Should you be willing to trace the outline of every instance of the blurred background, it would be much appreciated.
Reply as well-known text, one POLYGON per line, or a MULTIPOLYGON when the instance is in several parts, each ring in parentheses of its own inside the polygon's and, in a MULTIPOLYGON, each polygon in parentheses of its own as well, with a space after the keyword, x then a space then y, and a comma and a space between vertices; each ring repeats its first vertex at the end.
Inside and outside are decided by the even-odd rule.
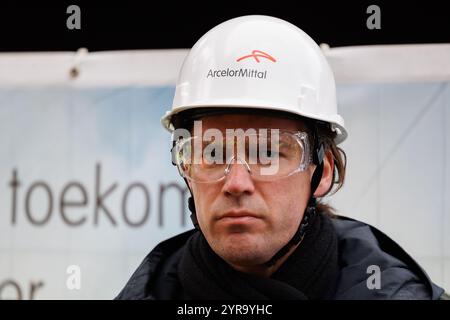
POLYGON ((6 0, 0 7, 0 299, 113 299, 145 256, 158 242, 192 227, 187 206, 188 192, 170 161, 170 134, 160 126, 160 118, 171 106, 178 71, 190 47, 209 29, 230 18, 248 14, 265 14, 285 19, 307 32, 322 48, 335 74, 339 107, 350 136, 342 146, 348 156, 347 178, 343 189, 327 199, 339 213, 373 224, 394 239, 419 262, 437 284, 450 290, 450 23, 446 9, 432 1, 418 8, 405 1, 396 5, 363 1, 342 5, 299 1, 294 4, 265 6, 254 3, 175 4, 159 5, 139 2, 123 4, 75 2, 17 4, 6 0))

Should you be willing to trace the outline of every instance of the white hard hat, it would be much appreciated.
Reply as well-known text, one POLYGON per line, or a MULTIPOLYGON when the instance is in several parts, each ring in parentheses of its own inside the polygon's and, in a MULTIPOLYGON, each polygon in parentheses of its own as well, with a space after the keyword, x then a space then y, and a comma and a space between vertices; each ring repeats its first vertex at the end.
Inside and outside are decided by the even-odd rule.
POLYGON ((307 34, 297 27, 283 20, 268 16, 252 15, 235 18, 222 23, 207 32, 193 47, 185 59, 178 78, 172 109, 161 118, 162 125, 170 131, 174 129, 171 119, 173 115, 185 110, 208 107, 233 108, 252 108, 282 111, 330 123, 331 130, 336 131, 336 144, 344 141, 347 135, 343 119, 337 112, 336 91, 333 73, 318 45, 307 34))

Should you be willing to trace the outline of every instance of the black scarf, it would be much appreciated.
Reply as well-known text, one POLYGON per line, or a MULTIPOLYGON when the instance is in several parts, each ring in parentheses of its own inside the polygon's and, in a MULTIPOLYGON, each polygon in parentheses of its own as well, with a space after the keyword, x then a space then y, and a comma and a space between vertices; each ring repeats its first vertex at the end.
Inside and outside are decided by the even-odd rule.
POLYGON ((303 240, 297 248, 291 255, 271 277, 264 277, 243 273, 235 270, 217 255, 211 248, 201 232, 196 232, 188 241, 178 268, 178 274, 183 290, 181 299, 198 299, 205 300, 216 299, 220 300, 237 299, 262 300, 269 299, 281 300, 294 299, 298 300, 315 299, 326 299, 333 291, 338 273, 337 250, 337 237, 329 217, 319 213, 315 215, 303 240))

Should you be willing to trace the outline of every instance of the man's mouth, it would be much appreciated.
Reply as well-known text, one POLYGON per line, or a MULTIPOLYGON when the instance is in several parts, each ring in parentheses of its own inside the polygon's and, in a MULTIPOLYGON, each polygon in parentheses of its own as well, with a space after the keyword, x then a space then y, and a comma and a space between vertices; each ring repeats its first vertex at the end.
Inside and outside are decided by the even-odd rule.
POLYGON ((261 215, 256 214, 252 212, 243 210, 230 210, 232 211, 228 211, 219 217, 218 220, 225 222, 240 223, 244 223, 253 221, 257 219, 262 219, 261 215))

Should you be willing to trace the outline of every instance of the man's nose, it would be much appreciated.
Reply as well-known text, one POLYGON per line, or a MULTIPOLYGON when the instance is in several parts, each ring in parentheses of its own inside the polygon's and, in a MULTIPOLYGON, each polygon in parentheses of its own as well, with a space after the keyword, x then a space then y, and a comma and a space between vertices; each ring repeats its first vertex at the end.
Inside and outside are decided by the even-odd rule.
POLYGON ((245 193, 250 194, 254 192, 255 188, 251 175, 248 168, 246 164, 242 163, 233 161, 233 163, 229 164, 229 171, 225 178, 225 183, 223 187, 223 190, 225 193, 237 196, 245 193))

